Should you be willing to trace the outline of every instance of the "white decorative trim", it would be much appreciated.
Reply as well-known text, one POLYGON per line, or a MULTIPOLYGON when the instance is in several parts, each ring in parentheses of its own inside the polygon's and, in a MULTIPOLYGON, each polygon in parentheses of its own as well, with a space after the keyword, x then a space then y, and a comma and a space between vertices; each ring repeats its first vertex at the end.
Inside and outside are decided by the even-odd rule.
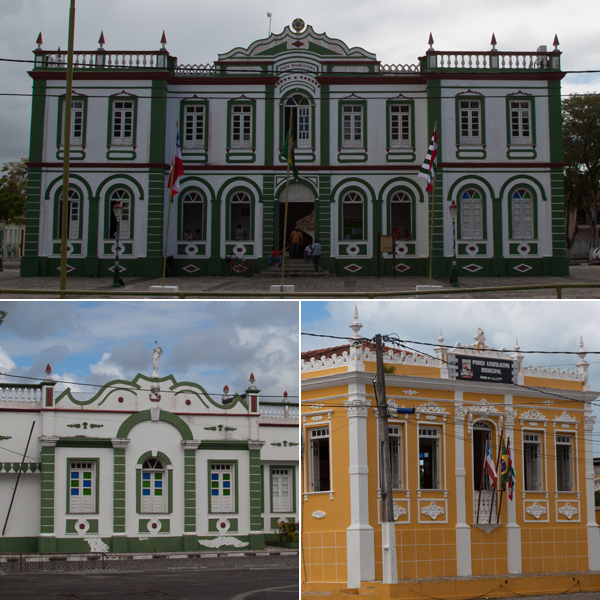
POLYGON ((406 515, 407 513, 407 509, 403 507, 402 507, 395 502, 393 504, 393 512, 394 520, 398 520, 401 517, 406 515))
POLYGON ((218 548, 224 546, 232 546, 238 548, 249 546, 249 542, 243 542, 235 537, 225 536, 218 536, 220 537, 209 539, 198 539, 198 543, 203 546, 213 548, 218 548))
POLYGON ((567 505, 561 506, 558 510, 558 512, 566 517, 570 520, 575 515, 579 513, 578 509, 573 506, 569 503, 565 504, 567 505))
POLYGON ((438 516, 439 516, 445 513, 445 509, 442 506, 438 505, 434 502, 429 505, 421 508, 421 513, 426 515, 430 517, 431 519, 436 520, 438 516))
POLYGON ((326 512, 322 511, 315 511, 312 513, 312 517, 316 519, 321 519, 325 518, 326 514, 326 512))
POLYGON ((535 366, 527 365, 522 368, 522 374, 525 376, 550 379, 556 379, 572 381, 584 381, 584 378, 576 371, 571 371, 568 369, 562 370, 558 368, 553 370, 551 367, 535 366))
POLYGON ((527 513, 538 519, 543 515, 547 515, 547 508, 543 506, 540 503, 536 502, 525 509, 527 513))
POLYGON ((412 389, 406 389, 408 390, 404 390, 401 392, 405 395, 413 396, 419 394, 419 391, 412 389))

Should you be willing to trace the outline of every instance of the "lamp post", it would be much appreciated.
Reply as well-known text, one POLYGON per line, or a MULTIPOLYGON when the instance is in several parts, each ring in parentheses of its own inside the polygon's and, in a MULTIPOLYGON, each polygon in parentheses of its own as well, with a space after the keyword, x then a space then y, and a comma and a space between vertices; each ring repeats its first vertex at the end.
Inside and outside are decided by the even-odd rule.
POLYGON ((457 259, 456 248, 456 222, 458 210, 458 206, 453 199, 451 204, 449 206, 449 210, 452 220, 452 236, 453 258, 452 266, 451 268, 450 285, 455 287, 459 286, 458 277, 457 259))
POLYGON ((4 242, 4 236, 5 226, 6 224, 4 219, 0 219, 0 272, 3 272, 3 263, 5 243, 4 242))
POLYGON ((116 219, 115 246, 115 263, 113 273, 113 280, 112 287, 121 287, 120 280, 119 255, 119 244, 120 224, 123 211, 123 207, 118 200, 113 207, 113 212, 116 219))

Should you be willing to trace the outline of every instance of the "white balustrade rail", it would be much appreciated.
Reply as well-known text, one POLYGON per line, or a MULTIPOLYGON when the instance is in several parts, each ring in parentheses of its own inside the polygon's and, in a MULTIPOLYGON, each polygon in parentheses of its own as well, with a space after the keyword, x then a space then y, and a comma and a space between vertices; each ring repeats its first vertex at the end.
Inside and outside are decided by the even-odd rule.
POLYGON ((21 402, 40 403, 42 400, 42 390, 38 387, 20 387, 2 386, 0 389, 0 402, 21 402))

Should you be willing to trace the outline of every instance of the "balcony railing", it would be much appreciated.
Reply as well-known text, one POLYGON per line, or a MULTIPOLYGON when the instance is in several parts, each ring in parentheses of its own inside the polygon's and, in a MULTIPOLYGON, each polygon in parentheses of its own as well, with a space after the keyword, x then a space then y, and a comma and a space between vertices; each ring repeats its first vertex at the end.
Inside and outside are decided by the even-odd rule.
POLYGON ((299 419, 299 407, 297 404, 281 403, 275 403, 261 402, 260 409, 261 418, 276 419, 299 419))
POLYGON ((36 403, 40 403, 42 400, 42 387, 21 385, 7 386, 0 385, 0 402, 8 402, 15 403, 19 402, 36 403))
POLYGON ((551 70, 556 71, 560 70, 560 52, 556 51, 550 52, 545 51, 527 52, 502 52, 498 51, 476 52, 462 52, 428 51, 426 58, 426 70, 452 69, 471 70, 515 70, 519 71, 540 70, 551 70))

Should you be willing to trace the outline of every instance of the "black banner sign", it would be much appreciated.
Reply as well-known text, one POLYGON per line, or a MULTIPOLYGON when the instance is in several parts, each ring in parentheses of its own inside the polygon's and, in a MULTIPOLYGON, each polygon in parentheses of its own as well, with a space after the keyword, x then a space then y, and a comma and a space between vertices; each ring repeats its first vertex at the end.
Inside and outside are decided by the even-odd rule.
POLYGON ((514 361, 488 358, 482 358, 471 356, 454 356, 457 360, 457 366, 456 379, 471 381, 479 381, 503 383, 516 383, 516 370, 514 361))

